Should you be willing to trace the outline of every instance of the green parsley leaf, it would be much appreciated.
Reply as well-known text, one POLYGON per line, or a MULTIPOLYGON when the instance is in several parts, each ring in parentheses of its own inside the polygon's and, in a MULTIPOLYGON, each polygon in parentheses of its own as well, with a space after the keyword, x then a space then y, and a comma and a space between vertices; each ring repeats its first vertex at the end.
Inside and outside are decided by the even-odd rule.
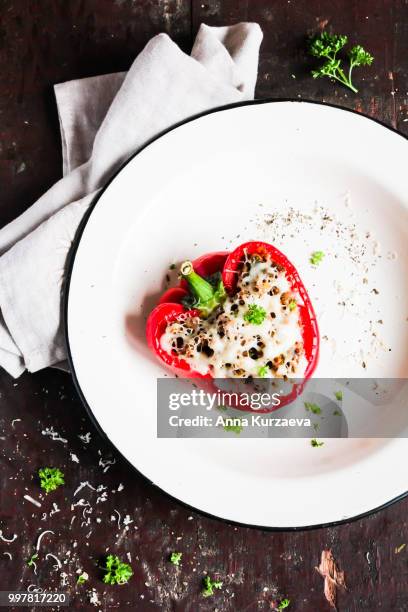
POLYGON ((82 572, 78 577, 77 580, 77 584, 80 585, 84 584, 88 579, 89 577, 87 573, 86 572, 82 572))
POLYGON ((324 252, 322 251, 314 251, 311 255, 310 259, 310 263, 315 266, 319 265, 322 261, 325 256, 324 252))
POLYGON ((262 366, 261 366, 258 371, 258 376, 263 378, 264 377, 268 374, 269 370, 269 367, 266 365, 262 366))
POLYGON ((180 563, 182 557, 182 553, 180 552, 172 552, 170 556, 170 562, 175 565, 179 567, 180 563))
POLYGON ((327 77, 336 80, 356 93, 358 91, 352 82, 352 72, 354 67, 358 66, 371 65, 374 59, 372 55, 364 49, 361 45, 357 45, 351 48, 347 55, 348 63, 348 69, 343 65, 343 61, 336 56, 348 42, 348 36, 333 34, 324 31, 319 34, 309 41, 309 54, 317 58, 323 59, 324 63, 319 67, 311 72, 313 78, 327 77))
POLYGON ((223 428, 226 432, 233 432, 237 435, 238 435, 242 432, 243 428, 243 426, 238 424, 236 425, 231 425, 233 424, 229 425, 224 425, 223 428))
POLYGON ((343 392, 341 391, 338 391, 334 392, 334 393, 336 400, 341 401, 342 401, 343 397, 343 392))
POLYGON ((306 411, 310 411, 314 414, 321 414, 321 408, 316 404, 308 402, 304 402, 304 404, 306 411))
POLYGON ((281 611, 288 608, 290 604, 290 600, 286 598, 282 600, 281 600, 278 606, 277 610, 280 611, 281 611))
POLYGON ((324 444, 324 442, 320 442, 314 438, 315 439, 311 439, 311 446, 315 448, 320 447, 322 447, 324 444))
POLYGON ((32 567, 30 566, 34 566, 36 558, 37 560, 38 558, 38 553, 34 553, 27 561, 27 566, 32 567))
POLYGON ((103 582, 106 584, 113 585, 117 584, 122 585, 127 583, 130 578, 133 574, 133 571, 130 565, 121 561, 116 555, 111 555, 111 554, 107 556, 105 563, 107 565, 102 569, 106 572, 103 578, 103 582))
POLYGON ((295 299, 291 299, 289 303, 289 310, 292 311, 296 309, 297 305, 297 303, 295 299))
POLYGON ((214 593, 214 589, 221 589, 223 584, 223 582, 215 580, 212 580, 210 576, 206 576, 203 580, 203 585, 202 594, 204 597, 208 597, 213 595, 214 593))
POLYGON ((253 324, 258 325, 262 324, 266 316, 266 311, 261 307, 255 304, 251 304, 248 309, 244 316, 244 320, 248 322, 253 324))
POLYGON ((64 474, 57 468, 46 467, 39 469, 38 474, 40 478, 40 484, 43 489, 48 493, 55 490, 60 486, 65 484, 64 478, 64 474))

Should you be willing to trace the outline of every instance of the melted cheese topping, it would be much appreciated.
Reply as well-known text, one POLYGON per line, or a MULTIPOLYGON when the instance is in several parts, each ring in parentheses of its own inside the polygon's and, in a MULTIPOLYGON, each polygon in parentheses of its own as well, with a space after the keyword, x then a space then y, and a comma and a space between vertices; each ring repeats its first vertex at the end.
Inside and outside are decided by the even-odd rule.
POLYGON ((301 325, 298 306, 301 297, 292 291, 284 270, 270 260, 260 261, 251 257, 243 266, 234 296, 230 297, 207 319, 181 316, 178 320, 168 325, 161 339, 161 345, 164 350, 187 361, 192 369, 203 374, 210 372, 214 378, 237 377, 301 378, 304 374, 307 364, 304 352, 301 325), (257 316, 250 316, 255 309, 257 316))

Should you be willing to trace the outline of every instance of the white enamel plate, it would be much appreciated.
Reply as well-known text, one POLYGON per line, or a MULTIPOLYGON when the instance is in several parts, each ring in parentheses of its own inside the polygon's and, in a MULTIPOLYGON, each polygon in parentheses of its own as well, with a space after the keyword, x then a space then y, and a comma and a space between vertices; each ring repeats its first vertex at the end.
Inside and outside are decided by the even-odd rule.
POLYGON ((144 333, 145 319, 166 284, 166 273, 176 283, 176 272, 169 271, 170 265, 215 250, 229 249, 253 238, 275 243, 292 260, 308 289, 317 313, 321 336, 321 355, 316 377, 406 377, 408 372, 408 240, 407 139, 374 121, 352 112, 314 103, 281 101, 242 105, 209 113, 169 131, 133 157, 102 192, 85 224, 73 258, 67 297, 67 334, 72 369, 84 401, 105 434, 133 466, 164 491, 196 509, 230 521, 272 528, 302 528, 345 520, 374 510, 405 494, 408 488, 408 473, 400 467, 406 463, 408 445, 405 439, 326 439, 323 447, 313 448, 307 439, 247 439, 230 432, 222 439, 156 439, 156 379, 166 372, 147 349, 144 333), (310 254, 317 249, 326 254, 318 267, 310 265, 310 254))

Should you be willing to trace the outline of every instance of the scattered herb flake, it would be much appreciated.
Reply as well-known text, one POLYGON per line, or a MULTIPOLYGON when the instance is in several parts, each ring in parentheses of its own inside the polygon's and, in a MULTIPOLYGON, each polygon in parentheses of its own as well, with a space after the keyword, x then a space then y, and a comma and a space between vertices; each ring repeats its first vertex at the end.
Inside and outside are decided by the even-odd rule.
POLYGON ((65 484, 64 478, 64 474, 57 468, 46 467, 39 469, 38 474, 40 478, 40 484, 43 489, 48 493, 55 490, 60 486, 65 484))
POLYGON ((322 447, 324 444, 324 442, 320 442, 316 439, 315 438, 311 439, 311 446, 315 448, 320 447, 322 447))
POLYGON ((89 578, 89 576, 86 572, 82 572, 78 577, 77 580, 77 584, 80 585, 84 584, 89 578))
POLYGON ((395 548, 395 554, 399 554, 406 547, 406 543, 404 543, 399 546, 395 548))
POLYGON ((262 324, 266 316, 266 312, 265 309, 255 304, 251 304, 248 309, 244 316, 244 320, 248 322, 253 324, 258 325, 262 324))
POLYGON ((288 608, 290 604, 290 600, 286 598, 282 600, 281 600, 278 606, 277 610, 280 611, 281 611, 288 608))
POLYGON ((340 411, 336 409, 335 411, 334 409, 333 415, 336 416, 341 416, 341 412, 340 411))
POLYGON ((102 569, 106 572, 103 578, 103 582, 106 584, 114 585, 116 584, 121 585, 126 584, 132 575, 133 575, 133 571, 130 565, 121 561, 116 555, 108 555, 105 562, 106 566, 102 569))
POLYGON ((213 595, 214 593, 214 589, 221 589, 223 584, 223 582, 222 581, 212 580, 210 576, 206 576, 203 580, 203 585, 202 594, 204 597, 208 597, 213 595))
POLYGON ((258 371, 258 376, 263 378, 264 377, 266 376, 269 371, 269 367, 265 365, 263 366, 261 366, 258 371))
POLYGON ((172 552, 170 556, 170 562, 175 565, 179 567, 180 563, 182 557, 182 553, 180 552, 172 552))
POLYGON ((34 566, 35 560, 38 559, 38 553, 34 553, 27 561, 27 566, 30 566, 28 567, 34 566))
POLYGON ((314 414, 321 414, 321 408, 316 404, 308 402, 304 402, 304 404, 306 411, 310 411, 314 414))
POLYGON ((224 425, 223 428, 226 432, 233 432, 237 435, 238 435, 242 432, 243 428, 243 426, 239 424, 234 425, 232 424, 230 425, 224 425))
POLYGON ((176 269, 176 264, 172 263, 171 265, 170 263, 169 270, 173 270, 176 269))
POLYGON ((289 303, 289 310, 292 311, 296 309, 297 305, 297 303, 295 299, 291 299, 289 303))
POLYGON ((337 391, 334 393, 336 400, 341 401, 343 400, 343 392, 341 391, 337 391))
POLYGON ((319 265, 322 261, 324 259, 325 255, 323 251, 315 251, 311 254, 310 259, 310 263, 315 266, 319 265))

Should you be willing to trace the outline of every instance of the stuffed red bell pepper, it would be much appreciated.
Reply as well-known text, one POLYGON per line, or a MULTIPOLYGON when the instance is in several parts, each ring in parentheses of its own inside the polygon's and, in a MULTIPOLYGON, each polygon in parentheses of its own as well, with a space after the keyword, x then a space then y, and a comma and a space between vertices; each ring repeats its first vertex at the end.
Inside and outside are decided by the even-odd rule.
MULTIPOLYGON (((149 346, 165 364, 175 372, 186 377, 255 379, 262 378, 298 379, 305 380, 311 376, 317 364, 319 348, 319 334, 315 315, 307 292, 294 266, 278 249, 266 243, 253 241, 243 244, 230 253, 221 252, 208 254, 192 262, 183 262, 180 271, 181 280, 179 286, 166 291, 147 320, 147 338, 149 346)), ((286 404, 299 394, 302 385, 298 386, 280 405, 286 404)))

